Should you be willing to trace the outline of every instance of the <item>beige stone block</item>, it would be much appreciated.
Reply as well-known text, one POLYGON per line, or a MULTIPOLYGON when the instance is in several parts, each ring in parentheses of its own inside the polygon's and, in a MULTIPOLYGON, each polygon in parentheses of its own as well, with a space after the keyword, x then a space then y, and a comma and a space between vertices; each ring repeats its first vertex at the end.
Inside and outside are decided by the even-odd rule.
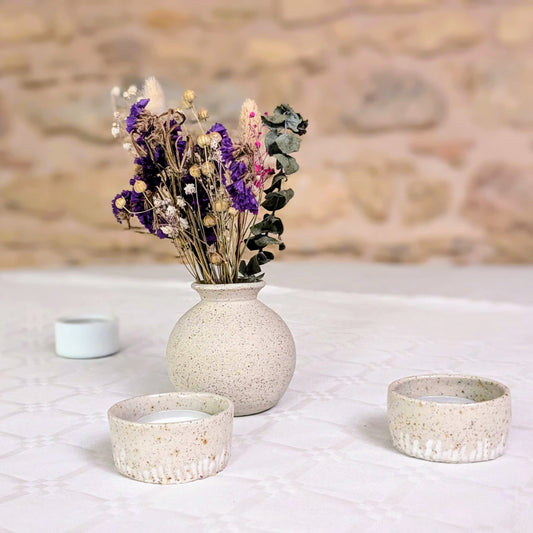
POLYGON ((469 140, 457 138, 441 138, 429 137, 427 138, 421 138, 413 140, 410 145, 410 149, 416 154, 418 154, 435 157, 453 166, 457 167, 463 165, 468 153, 474 144, 473 140, 469 140))
POLYGON ((446 212, 449 207, 451 199, 451 186, 448 181, 432 179, 423 177, 415 177, 407 182, 405 204, 403 214, 403 219, 406 224, 414 224, 429 221, 446 212))
POLYGON ((377 152, 367 152, 359 155, 357 159, 343 165, 342 169, 351 200, 366 217, 375 222, 382 222, 388 219, 398 192, 399 183, 407 177, 411 176, 413 169, 412 163, 408 160, 393 158, 377 152))
POLYGON ((504 162, 496 162, 486 164, 476 172, 471 181, 463 208, 463 213, 470 221, 495 234, 506 235, 512 240, 514 234, 529 235, 533 240, 533 167, 508 164, 504 162))
POLYGON ((422 8, 437 6, 442 3, 442 0, 353 0, 353 4, 355 7, 381 11, 382 10, 414 10, 422 8))
POLYGON ((388 130, 429 128, 440 122, 446 113, 446 103, 445 96, 432 80, 421 77, 418 73, 393 67, 389 68, 381 67, 353 80, 354 93, 351 104, 343 108, 340 119, 356 131, 364 133, 388 130))
POLYGON ((533 92, 531 88, 533 84, 533 62, 515 54, 509 54, 505 56, 471 63, 461 70, 457 69, 459 79, 467 95, 470 99, 470 108, 478 122, 484 125, 499 125, 506 124, 520 128, 533 126, 533 92))
POLYGON ((346 185, 338 172, 333 173, 326 168, 311 170, 306 169, 290 177, 286 187, 292 187, 296 194, 288 207, 279 215, 293 227, 300 227, 311 224, 325 224, 341 219, 351 212, 352 208, 346 185))
POLYGON ((30 61, 28 55, 21 52, 8 52, 7 54, 0 57, 0 74, 17 74, 24 73, 28 71, 30 67, 30 61))
POLYGON ((386 220, 388 217, 396 190, 396 184, 393 177, 387 173, 377 172, 371 167, 357 167, 346 171, 346 178, 349 188, 350 194, 352 199, 361 210, 369 219, 379 222, 386 220))
POLYGON ((19 213, 27 213, 44 220, 55 220, 63 218, 68 215, 88 225, 98 227, 114 227, 116 223, 111 210, 111 200, 121 190, 128 186, 127 172, 121 169, 117 171, 111 170, 101 171, 97 170, 80 172, 67 175, 52 175, 40 177, 23 174, 18 176, 1 190, 2 199, 8 208, 19 213))
POLYGON ((429 55, 470 46, 480 41, 483 36, 483 29, 480 23, 471 15, 467 12, 461 11, 444 12, 421 14, 411 21, 396 27, 391 36, 394 48, 401 51, 418 55, 429 55))
POLYGON ((248 43, 246 54, 246 59, 252 67, 259 67, 264 68, 284 66, 296 62, 300 56, 298 50, 291 42, 277 39, 257 38, 253 38, 248 43))
POLYGON ((1 189, 1 196, 4 203, 8 208, 17 211, 25 212, 46 219, 51 219, 60 217, 64 211, 64 206, 63 195, 58 193, 62 188, 63 181, 50 176, 39 178, 24 174, 18 176, 1 189))
POLYGON ((51 36, 51 29, 46 20, 34 12, 28 10, 19 12, 4 12, 0 18, 0 41, 15 43, 23 41, 43 40, 51 36))
POLYGON ((352 19, 342 19, 331 24, 328 29, 329 33, 336 44, 336 47, 343 53, 348 53, 353 51, 357 46, 361 39, 361 32, 358 28, 355 19, 351 18, 352 19))
POLYGON ((496 36, 503 44, 510 45, 517 45, 525 43, 529 41, 533 38, 533 5, 516 5, 508 9, 502 13, 498 21, 496 29, 496 36))
POLYGON ((190 14, 173 8, 165 7, 154 7, 142 13, 141 16, 143 23, 150 28, 158 30, 173 30, 187 25, 191 20, 190 14))
POLYGON ((52 24, 52 31, 54 36, 56 40, 62 43, 67 43, 71 41, 76 34, 77 28, 74 19, 65 13, 58 11, 54 16, 52 24))
POLYGON ((278 4, 278 10, 281 20, 286 23, 299 23, 328 18, 339 14, 349 9, 351 4, 350 0, 330 0, 326 1, 320 0, 281 0, 278 4))
POLYGON ((492 252, 488 257, 487 261, 491 263, 508 264, 529 264, 533 263, 533 233, 530 231, 523 231, 519 230, 511 232, 497 232, 489 236, 488 243, 492 247, 492 252))

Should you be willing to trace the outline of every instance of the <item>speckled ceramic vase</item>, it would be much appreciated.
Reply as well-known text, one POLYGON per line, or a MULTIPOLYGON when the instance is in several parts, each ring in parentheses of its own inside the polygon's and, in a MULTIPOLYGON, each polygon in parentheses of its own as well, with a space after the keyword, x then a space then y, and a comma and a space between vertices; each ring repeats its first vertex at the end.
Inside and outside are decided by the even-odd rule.
POLYGON ((266 410, 276 405, 288 387, 295 368, 295 347, 293 338, 285 322, 271 309, 257 299, 258 292, 265 286, 264 282, 221 285, 208 285, 193 283, 192 287, 199 293, 201 301, 180 318, 171 333, 167 348, 167 357, 169 376, 177 390, 183 390, 215 393, 230 398, 234 403, 236 416, 255 414, 266 410))

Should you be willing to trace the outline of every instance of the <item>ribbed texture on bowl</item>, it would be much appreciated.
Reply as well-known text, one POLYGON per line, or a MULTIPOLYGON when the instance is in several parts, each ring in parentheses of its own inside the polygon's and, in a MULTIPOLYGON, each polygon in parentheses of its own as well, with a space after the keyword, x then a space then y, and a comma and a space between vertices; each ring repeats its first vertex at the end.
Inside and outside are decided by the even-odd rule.
POLYGON ((431 461, 454 463, 468 463, 495 459, 504 453, 507 442, 511 417, 511 399, 509 389, 504 385, 493 380, 473 376, 451 375, 430 375, 409 377, 390 383, 388 391, 388 421, 393 444, 400 451, 410 456, 431 461), (450 403, 441 403, 422 400, 421 396, 442 396, 466 397, 477 402, 468 404, 450 403))
POLYGON ((214 475, 225 468, 230 458, 233 421, 233 403, 228 399, 214 394, 204 393, 179 392, 137 397, 119 402, 109 409, 108 414, 114 461, 118 471, 124 475, 139 481, 164 484, 189 482, 214 475), (205 412, 212 415, 206 418, 180 422, 158 424, 137 422, 138 418, 154 412, 172 409, 191 409, 205 412))

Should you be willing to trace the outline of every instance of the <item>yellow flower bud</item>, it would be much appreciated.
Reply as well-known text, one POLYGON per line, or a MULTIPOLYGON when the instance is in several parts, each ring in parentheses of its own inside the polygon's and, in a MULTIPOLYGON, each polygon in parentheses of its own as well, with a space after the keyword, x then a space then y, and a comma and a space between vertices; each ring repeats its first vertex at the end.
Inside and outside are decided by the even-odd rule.
POLYGON ((219 200, 215 201, 214 206, 214 210, 218 212, 222 212, 228 210, 229 206, 230 205, 228 200, 224 198, 224 199, 219 200))
POLYGON ((205 227, 209 228, 212 227, 216 225, 216 220, 215 216, 211 214, 207 214, 203 219, 203 223, 205 227))
POLYGON ((194 91, 190 90, 188 90, 183 94, 183 98, 184 102, 188 102, 190 104, 194 101, 195 97, 195 95, 194 91))
POLYGON ((126 203, 126 202, 125 198, 121 197, 120 197, 115 200, 115 205, 118 209, 122 209, 125 207, 126 203))
POLYGON ((199 135, 197 139, 197 144, 202 148, 208 147, 210 144, 211 140, 209 136, 207 135, 199 135))
POLYGON ((221 143, 219 142, 223 139, 222 138, 219 132, 213 131, 212 133, 211 131, 209 135, 211 139, 217 143, 221 143))
POLYGON ((201 175, 201 170, 199 166, 195 164, 196 165, 192 165, 189 169, 189 173, 192 177, 197 178, 199 178, 201 175))
POLYGON ((146 191, 147 189, 147 185, 144 181, 140 180, 136 180, 133 187, 134 191, 138 193, 142 193, 146 191))
POLYGON ((182 108, 185 109, 189 109, 193 106, 192 105, 191 103, 184 100, 182 102, 182 108))
POLYGON ((211 263, 215 265, 219 265, 223 263, 224 261, 222 255, 217 252, 210 254, 209 259, 211 263))
POLYGON ((202 121, 207 119, 209 116, 207 109, 203 108, 198 111, 198 119, 202 121))
POLYGON ((235 207, 230 207, 228 210, 228 215, 232 216, 233 217, 237 215, 238 213, 237 209, 233 208, 235 207))
POLYGON ((201 172, 206 176, 211 176, 215 170, 215 166, 213 162, 211 161, 205 161, 201 166, 201 172))

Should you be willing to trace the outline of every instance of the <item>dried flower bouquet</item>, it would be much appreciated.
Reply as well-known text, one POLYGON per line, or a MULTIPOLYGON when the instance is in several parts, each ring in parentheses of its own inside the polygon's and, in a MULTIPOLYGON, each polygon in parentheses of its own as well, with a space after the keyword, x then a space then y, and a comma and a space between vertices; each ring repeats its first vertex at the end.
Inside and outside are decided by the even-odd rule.
POLYGON ((254 100, 245 100, 241 110, 238 137, 233 141, 224 126, 218 122, 207 128, 208 110, 195 108, 195 93, 189 89, 183 95, 182 109, 166 109, 163 90, 154 78, 148 78, 140 92, 134 85, 122 93, 117 86, 111 91, 114 108, 113 136, 122 140, 124 148, 133 154, 135 166, 134 176, 130 181, 131 189, 124 190, 112 200, 112 209, 118 222, 127 224, 128 228, 171 240, 181 258, 198 283, 223 284, 261 280, 261 266, 275 257, 266 247, 275 246, 284 250, 282 239, 283 223, 277 214, 293 197, 293 190, 281 188, 288 176, 300 168, 291 154, 300 148, 300 137, 306 132, 307 122, 288 105, 279 105, 271 115, 261 116, 254 100), (244 260, 246 248, 254 253, 248 260, 244 260), (257 221, 261 207, 263 211, 262 219, 257 221), (131 224, 135 217, 141 226, 131 224), (186 128, 186 122, 192 123, 192 128, 186 128))

